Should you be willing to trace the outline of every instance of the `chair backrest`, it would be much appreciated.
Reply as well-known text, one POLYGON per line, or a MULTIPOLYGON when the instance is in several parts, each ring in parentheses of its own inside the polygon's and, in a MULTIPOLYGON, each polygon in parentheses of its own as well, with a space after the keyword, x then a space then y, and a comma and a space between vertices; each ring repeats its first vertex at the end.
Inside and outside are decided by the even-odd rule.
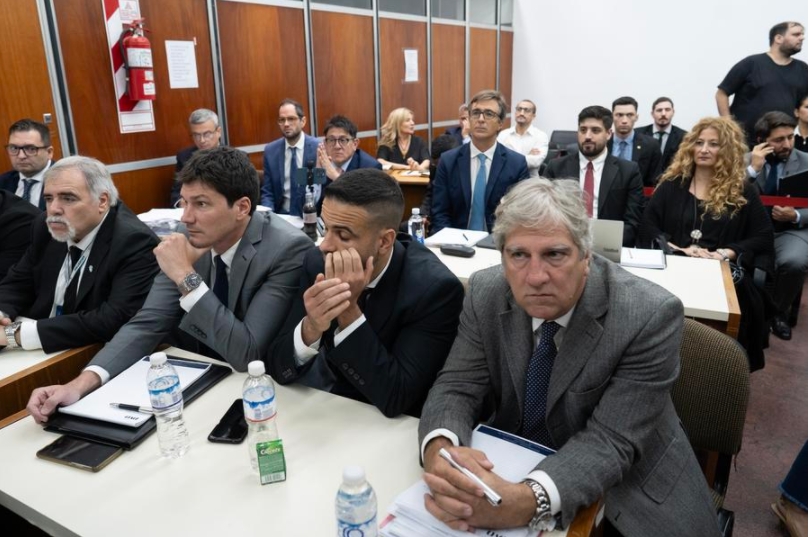
POLYGON ((578 142, 577 131, 553 130, 549 142, 549 147, 553 149, 562 150, 567 150, 571 144, 575 146, 578 142))

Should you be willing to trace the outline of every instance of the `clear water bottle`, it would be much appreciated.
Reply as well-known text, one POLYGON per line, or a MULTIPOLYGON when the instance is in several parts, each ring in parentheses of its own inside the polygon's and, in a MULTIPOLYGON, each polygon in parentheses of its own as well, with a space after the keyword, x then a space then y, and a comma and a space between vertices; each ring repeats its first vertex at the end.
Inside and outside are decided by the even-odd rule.
POLYGON ((252 469, 255 473, 259 473, 256 445, 264 442, 279 439, 276 421, 276 405, 274 384, 271 378, 265 374, 265 366, 262 361, 256 360, 248 364, 248 376, 243 386, 243 405, 245 417, 248 427, 247 445, 252 469))
POLYGON ((413 214, 408 221, 408 230, 413 239, 423 244, 424 242, 424 225, 423 218, 421 217, 419 208, 412 208, 411 213, 413 214))
POLYGON ((307 189, 305 196, 305 201, 302 212, 302 216, 304 224, 303 231, 313 242, 316 242, 318 238, 317 229, 317 215, 316 208, 314 201, 313 193, 307 189))
POLYGON ((157 434, 161 455, 168 458, 178 458, 185 454, 189 447, 189 435, 183 419, 183 402, 182 391, 178 375, 173 366, 167 360, 166 354, 162 352, 155 352, 150 357, 150 368, 147 374, 147 384, 152 408, 153 408, 157 425, 157 434))
POLYGON ((338 529, 337 533, 338 537, 377 537, 378 533, 377 518, 377 500, 374 490, 367 481, 362 467, 356 466, 346 466, 343 471, 343 482, 337 493, 335 504, 335 509, 338 529))

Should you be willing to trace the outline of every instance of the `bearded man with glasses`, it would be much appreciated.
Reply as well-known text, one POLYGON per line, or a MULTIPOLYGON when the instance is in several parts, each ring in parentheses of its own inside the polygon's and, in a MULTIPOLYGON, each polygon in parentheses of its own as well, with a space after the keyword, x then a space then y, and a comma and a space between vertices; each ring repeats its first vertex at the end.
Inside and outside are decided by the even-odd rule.
POLYGON ((49 129, 46 125, 29 119, 23 119, 13 123, 9 129, 9 139, 6 150, 12 165, 12 170, 0 175, 0 189, 8 190, 42 210, 46 209, 42 194, 43 174, 52 165, 53 151, 49 129))

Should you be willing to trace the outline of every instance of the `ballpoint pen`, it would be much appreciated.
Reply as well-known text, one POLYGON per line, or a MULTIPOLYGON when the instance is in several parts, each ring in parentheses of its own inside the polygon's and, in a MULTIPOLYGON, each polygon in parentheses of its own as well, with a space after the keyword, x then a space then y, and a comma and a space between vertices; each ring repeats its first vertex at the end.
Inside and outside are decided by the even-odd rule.
POLYGON ((153 409, 148 407, 143 407, 136 405, 120 403, 110 403, 110 406, 116 408, 123 410, 133 411, 145 414, 154 414, 153 409))
POLYGON ((451 465, 472 480, 478 486, 482 489, 486 498, 492 506, 497 506, 502 502, 502 498, 476 475, 466 468, 462 466, 454 460, 449 452, 442 447, 439 451, 439 455, 447 461, 451 465))

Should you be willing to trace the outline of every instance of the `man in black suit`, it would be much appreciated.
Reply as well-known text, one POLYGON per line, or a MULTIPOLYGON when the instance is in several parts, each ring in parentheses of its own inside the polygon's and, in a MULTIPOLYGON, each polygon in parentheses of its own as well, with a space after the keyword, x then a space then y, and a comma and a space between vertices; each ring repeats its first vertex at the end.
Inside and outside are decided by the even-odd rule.
POLYGON ((578 153, 568 155, 560 159, 551 160, 545 173, 548 178, 569 178, 578 179, 583 190, 588 193, 588 214, 594 218, 624 221, 623 246, 633 247, 642 212, 643 188, 640 172, 636 163, 619 159, 609 154, 607 143, 611 136, 612 114, 608 109, 600 106, 588 106, 580 112, 578 122, 578 153))
POLYGON ((461 145, 470 141, 469 131, 470 133, 469 112, 468 105, 464 103, 459 106, 459 114, 458 125, 446 129, 445 134, 451 135, 457 142, 457 145, 461 145))
POLYGON ((44 174, 44 190, 48 212, 35 220, 31 246, 0 284, 0 326, 0 346, 11 348, 42 349, 49 353, 68 348, 108 341, 141 307, 159 268, 152 251, 160 241, 118 198, 118 192, 107 169, 98 160, 77 156, 64 159, 55 164, 44 174))
POLYGON ((672 124, 672 120, 675 113, 672 100, 667 97, 659 97, 653 102, 651 115, 653 119, 653 124, 638 128, 635 132, 652 137, 657 141, 661 148, 662 156, 662 161, 661 165, 662 171, 666 170, 677 151, 684 136, 686 131, 672 124))
POLYGON ((654 186, 662 172, 661 166, 662 158, 659 144, 651 137, 637 133, 633 129, 638 117, 637 113, 638 105, 636 100, 631 97, 620 97, 612 103, 612 111, 614 126, 614 138, 608 142, 608 149, 611 155, 624 160, 637 162, 645 186, 654 186))
POLYGON ((43 210, 46 208, 42 192, 43 174, 52 165, 53 151, 50 134, 48 126, 30 119, 23 119, 13 123, 9 129, 9 139, 6 149, 12 164, 12 170, 0 175, 0 188, 11 192, 43 210))
POLYGON ((285 328, 270 348, 268 360, 270 374, 283 385, 295 381, 323 390, 373 404, 386 416, 393 417, 404 412, 418 417, 428 391, 444 363, 455 336, 464 293, 460 282, 435 255, 421 244, 397 233, 404 205, 402 193, 396 181, 380 170, 362 169, 347 173, 325 190, 322 217, 326 227, 326 234, 319 251, 308 252, 304 260, 299 296, 293 305, 285 328))
POLYGON ((0 188, 0 281, 4 278, 10 268, 20 259, 27 249, 31 240, 31 227, 34 219, 42 212, 27 201, 0 188))
POLYGON ((176 204, 180 197, 181 184, 176 177, 196 151, 202 149, 208 149, 219 146, 221 137, 221 128, 217 114, 209 109, 202 108, 193 111, 189 118, 189 129, 194 145, 185 148, 176 154, 176 161, 175 179, 173 183, 170 198, 170 203, 172 207, 176 204))

